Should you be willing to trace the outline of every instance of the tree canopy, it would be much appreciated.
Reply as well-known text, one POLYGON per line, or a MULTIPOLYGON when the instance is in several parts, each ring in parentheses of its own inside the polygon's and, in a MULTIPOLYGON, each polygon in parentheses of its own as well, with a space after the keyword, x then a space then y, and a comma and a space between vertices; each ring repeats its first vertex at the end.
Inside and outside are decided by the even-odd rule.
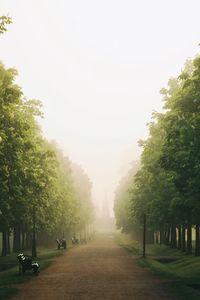
POLYGON ((198 256, 200 246, 199 242, 200 190, 199 186, 200 162, 200 97, 200 57, 196 57, 194 60, 188 60, 185 65, 183 70, 178 78, 171 78, 168 83, 168 87, 161 90, 164 100, 164 107, 165 111, 162 113, 153 113, 152 120, 149 125, 149 137, 144 141, 140 141, 140 145, 143 149, 141 160, 141 166, 139 170, 129 183, 127 189, 123 194, 123 201, 116 198, 116 206, 119 206, 121 201, 124 204, 120 206, 120 214, 116 211, 117 224, 120 222, 120 216, 124 210, 124 206, 127 200, 127 190, 129 190, 129 206, 124 216, 125 221, 128 217, 130 224, 137 224, 141 226, 143 214, 147 214, 148 228, 152 230, 160 243, 165 243, 191 253, 192 251, 192 227, 195 227, 196 233, 196 241, 195 252, 198 256), (186 243, 186 232, 187 234, 187 246, 186 243))
POLYGON ((32 236, 33 226, 36 226, 37 237, 40 244, 46 242, 53 237, 62 237, 65 235, 74 234, 74 231, 84 229, 92 220, 91 188, 91 184, 86 174, 78 167, 76 173, 72 172, 74 166, 56 145, 45 140, 35 118, 42 117, 41 106, 41 102, 37 100, 28 100, 24 96, 21 88, 15 84, 15 78, 17 74, 16 69, 6 69, 2 63, 0 65, 0 108, 1 112, 0 119, 0 231, 2 231, 3 239, 2 255, 6 255, 10 248, 9 241, 9 237, 12 230, 14 235, 13 250, 18 251, 30 246, 32 236))

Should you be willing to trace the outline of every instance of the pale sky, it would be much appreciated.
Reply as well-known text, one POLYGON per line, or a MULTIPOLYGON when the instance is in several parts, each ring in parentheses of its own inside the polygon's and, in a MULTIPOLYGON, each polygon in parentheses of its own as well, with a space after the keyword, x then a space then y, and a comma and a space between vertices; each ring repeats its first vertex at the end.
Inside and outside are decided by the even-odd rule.
POLYGON ((159 91, 162 87, 166 87, 168 79, 179 74, 187 58, 195 56, 199 52, 200 32, 200 0, 167 0, 70 0, 0 0, 0 15, 9 14, 13 20, 13 24, 8 26, 8 32, 0 37, 0 60, 8 67, 16 67, 19 73, 17 81, 28 98, 37 98, 43 102, 45 119, 41 121, 44 135, 50 140, 54 138, 71 160, 81 165, 93 183, 93 200, 99 203, 106 199, 112 202, 116 186, 120 178, 129 169, 131 161, 138 159, 140 151, 137 146, 137 141, 146 137, 148 131, 146 125, 150 120, 152 111, 161 109, 162 101, 159 91))

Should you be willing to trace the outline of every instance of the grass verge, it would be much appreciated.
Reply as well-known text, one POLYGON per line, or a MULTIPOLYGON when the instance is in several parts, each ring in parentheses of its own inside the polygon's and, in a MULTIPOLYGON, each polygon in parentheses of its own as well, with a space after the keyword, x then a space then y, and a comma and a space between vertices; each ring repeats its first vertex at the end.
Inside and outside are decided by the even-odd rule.
POLYGON ((0 288, 0 299, 5 300, 3 299, 8 299, 13 296, 17 294, 19 291, 18 289, 9 287, 2 287, 4 288, 0 288))
MULTIPOLYGON (((5 257, 0 257, 0 265, 3 264, 8 264, 12 265, 13 263, 13 267, 5 271, 0 272, 0 299, 5 300, 9 299, 11 297, 19 291, 17 288, 11 287, 9 286, 11 285, 23 283, 32 279, 34 276, 31 271, 27 271, 23 276, 18 274, 18 265, 16 265, 16 258, 17 254, 13 254, 5 257)), ((59 256, 63 254, 66 250, 59 250, 43 248, 39 248, 38 251, 38 257, 36 260, 40 265, 40 272, 47 268, 53 261, 54 258, 59 256)), ((25 254, 29 254, 31 253, 27 253, 25 254)))
MULTIPOLYGON (((147 258, 145 259, 138 257, 138 263, 141 267, 146 268, 152 272, 156 276, 164 277, 168 279, 169 285, 172 288, 185 300, 200 300, 200 257, 196 257, 193 255, 186 255, 179 251, 175 249, 171 249, 167 246, 151 245, 147 245, 147 258)), ((140 244, 134 241, 132 237, 129 235, 118 233, 115 236, 116 241, 132 255, 142 255, 142 248, 140 244)))

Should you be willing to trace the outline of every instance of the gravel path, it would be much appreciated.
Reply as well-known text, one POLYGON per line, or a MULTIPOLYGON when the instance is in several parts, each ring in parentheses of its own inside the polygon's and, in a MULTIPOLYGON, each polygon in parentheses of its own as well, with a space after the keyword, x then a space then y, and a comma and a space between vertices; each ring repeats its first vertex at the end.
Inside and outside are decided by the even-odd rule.
POLYGON ((116 300, 120 299, 147 300, 178 300, 179 298, 170 291, 169 291, 165 280, 155 277, 146 270, 137 266, 136 257, 128 255, 126 251, 116 244, 110 235, 99 237, 94 241, 86 245, 75 247, 61 257, 56 258, 54 263, 37 277, 31 281, 17 286, 21 290, 18 296, 11 299, 16 300, 66 300, 99 299, 97 300, 111 299, 116 300))

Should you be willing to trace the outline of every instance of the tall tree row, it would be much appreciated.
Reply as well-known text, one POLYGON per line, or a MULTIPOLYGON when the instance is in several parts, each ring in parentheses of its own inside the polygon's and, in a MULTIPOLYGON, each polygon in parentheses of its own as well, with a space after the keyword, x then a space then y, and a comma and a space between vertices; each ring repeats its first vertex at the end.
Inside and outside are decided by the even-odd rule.
POLYGON ((75 237, 77 233, 79 233, 79 237, 81 241, 86 241, 91 234, 91 225, 93 224, 94 218, 94 208, 90 200, 91 196, 91 190, 92 184, 89 179, 87 175, 82 168, 78 165, 72 162, 71 167, 72 171, 72 175, 74 179, 74 185, 76 193, 76 197, 79 205, 79 210, 77 214, 77 219, 75 223, 74 224, 74 235, 75 237))
MULTIPOLYGON (((137 224, 140 228, 145 213, 147 217, 148 229, 153 232, 153 238, 155 242, 164 243, 174 248, 177 248, 190 254, 193 250, 192 237, 192 232, 196 231, 194 238, 195 242, 194 251, 196 255, 200 255, 200 238, 199 234, 200 222, 200 116, 200 56, 192 61, 187 61, 183 70, 179 77, 170 79, 168 83, 168 88, 161 90, 164 100, 164 113, 154 113, 149 128, 149 135, 148 139, 144 141, 140 141, 143 151, 141 158, 141 167, 132 180, 129 186, 129 208, 127 211, 127 219, 133 224, 137 224)), ((125 221, 121 226, 122 229, 127 226, 125 221)), ((115 206, 119 205, 119 201, 116 197, 116 202, 115 206)), ((117 221, 120 220, 116 213, 117 221)), ((123 211, 123 205, 119 208, 123 211)))
MULTIPOLYGON (((132 232, 135 236, 136 234, 137 228, 136 230, 137 225, 131 219, 129 215, 130 207, 131 193, 131 188, 133 184, 135 174, 136 174, 139 168, 139 163, 138 161, 133 163, 131 168, 127 175, 122 178, 116 190, 115 194, 114 211, 116 219, 116 225, 119 230, 121 228, 124 233, 132 232)), ((137 238, 140 237, 138 233, 137 238)))
POLYGON ((85 186, 87 186, 87 192, 80 193, 78 179, 72 174, 71 163, 54 144, 47 142, 42 135, 36 119, 42 116, 41 109, 41 102, 34 100, 27 100, 24 96, 20 87, 15 84, 16 70, 12 69, 6 69, 1 62, 0 67, 0 184, 0 232, 2 232, 2 255, 5 255, 11 251, 20 251, 32 247, 32 253, 36 256, 36 240, 41 244, 47 244, 53 241, 54 243, 56 237, 62 237, 71 234, 75 227, 85 226, 86 220, 88 224, 92 219, 90 215, 92 215, 89 178, 85 178, 85 186), (11 246, 11 235, 13 242, 11 246))

